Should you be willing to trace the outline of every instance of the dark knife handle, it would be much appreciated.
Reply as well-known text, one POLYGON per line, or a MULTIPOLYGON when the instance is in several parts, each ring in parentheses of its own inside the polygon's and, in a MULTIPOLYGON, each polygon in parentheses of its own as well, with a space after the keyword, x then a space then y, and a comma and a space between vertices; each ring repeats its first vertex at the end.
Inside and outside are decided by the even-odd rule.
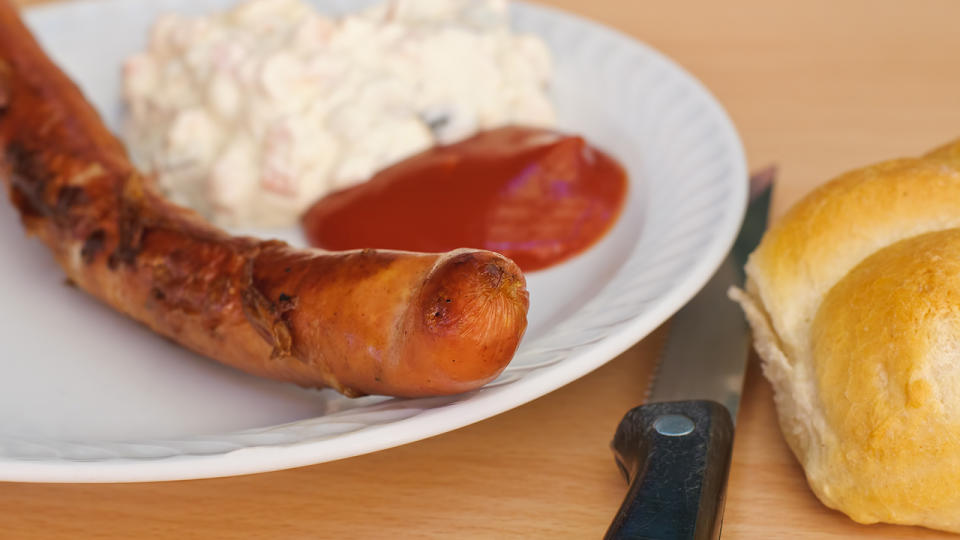
POLYGON ((733 427, 730 415, 726 408, 712 401, 683 401, 646 404, 630 410, 621 421, 611 444, 617 463, 630 485, 627 496, 607 532, 605 539, 654 539, 658 540, 711 539, 719 537, 725 487, 732 449, 733 427))

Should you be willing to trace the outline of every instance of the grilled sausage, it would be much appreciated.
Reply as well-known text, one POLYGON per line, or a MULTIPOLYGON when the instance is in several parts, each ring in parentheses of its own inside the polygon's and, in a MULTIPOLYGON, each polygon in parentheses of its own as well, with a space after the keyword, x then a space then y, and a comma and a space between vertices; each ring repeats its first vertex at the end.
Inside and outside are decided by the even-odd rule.
POLYGON ((513 262, 497 254, 478 250, 459 250, 441 255, 369 250, 343 252, 297 249, 280 242, 233 236, 211 226, 196 214, 166 201, 131 164, 121 143, 111 134, 75 85, 47 58, 7 0, 0 0, 0 174, 28 232, 47 244, 71 281, 98 299, 194 351, 253 374, 310 387, 330 387, 350 396, 377 394, 412 397, 456 393, 474 389, 496 377, 512 357, 526 326, 528 298, 522 273, 513 262))

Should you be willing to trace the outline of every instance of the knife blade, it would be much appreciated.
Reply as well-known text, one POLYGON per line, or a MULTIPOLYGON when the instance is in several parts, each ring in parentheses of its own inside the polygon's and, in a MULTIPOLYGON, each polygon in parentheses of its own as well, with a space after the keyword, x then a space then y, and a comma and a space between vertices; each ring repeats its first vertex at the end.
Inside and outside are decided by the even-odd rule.
POLYGON ((766 227, 775 168, 770 167, 750 178, 751 198, 739 233, 729 254, 702 290, 672 318, 658 368, 643 405, 630 410, 621 421, 611 444, 617 464, 629 484, 628 493, 606 534, 605 539, 657 539, 662 540, 719 538, 724 496, 733 440, 733 423, 738 407, 750 346, 749 328, 739 307, 726 296, 731 286, 743 286, 745 278, 743 269, 749 254, 758 244, 766 227))

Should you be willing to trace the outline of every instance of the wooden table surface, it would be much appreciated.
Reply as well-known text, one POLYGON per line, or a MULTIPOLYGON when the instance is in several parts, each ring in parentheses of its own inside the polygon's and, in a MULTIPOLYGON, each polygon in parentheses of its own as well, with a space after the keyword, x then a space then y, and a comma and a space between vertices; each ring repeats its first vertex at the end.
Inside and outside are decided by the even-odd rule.
MULTIPOLYGON (((0 484, 0 538, 430 538, 601 538, 626 489, 607 445, 622 414, 636 404, 663 335, 659 330, 626 354, 572 384, 520 408, 458 431, 379 453, 288 471, 221 479, 141 484, 81 485, 0 484)), ((774 216, 816 185, 844 170, 886 158, 919 153, 960 135, 960 1, 818 0, 791 3, 750 0, 715 2, 616 0, 539 0, 615 27, 663 51, 701 79, 728 109, 743 138, 751 168, 776 162, 781 172, 775 196, 774 216)), ((918 528, 858 525, 819 504, 806 488, 802 474, 777 432, 770 389, 753 363, 749 372, 739 420, 723 532, 724 538, 935 538, 941 534, 918 528)))

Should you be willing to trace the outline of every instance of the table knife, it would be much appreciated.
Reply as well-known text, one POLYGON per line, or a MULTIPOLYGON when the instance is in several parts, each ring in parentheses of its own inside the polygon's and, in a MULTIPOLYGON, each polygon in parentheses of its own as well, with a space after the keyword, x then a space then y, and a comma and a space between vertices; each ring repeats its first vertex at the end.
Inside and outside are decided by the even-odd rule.
POLYGON ((751 197, 741 229, 729 254, 702 290, 672 318, 658 368, 643 405, 630 410, 619 424, 611 446, 617 463, 629 484, 628 493, 604 538, 611 539, 701 540, 719 537, 726 483, 732 449, 733 423, 738 407, 750 346, 749 328, 740 309, 726 294, 731 286, 743 286, 745 260, 758 244, 766 227, 775 170, 771 167, 750 178, 751 197))

